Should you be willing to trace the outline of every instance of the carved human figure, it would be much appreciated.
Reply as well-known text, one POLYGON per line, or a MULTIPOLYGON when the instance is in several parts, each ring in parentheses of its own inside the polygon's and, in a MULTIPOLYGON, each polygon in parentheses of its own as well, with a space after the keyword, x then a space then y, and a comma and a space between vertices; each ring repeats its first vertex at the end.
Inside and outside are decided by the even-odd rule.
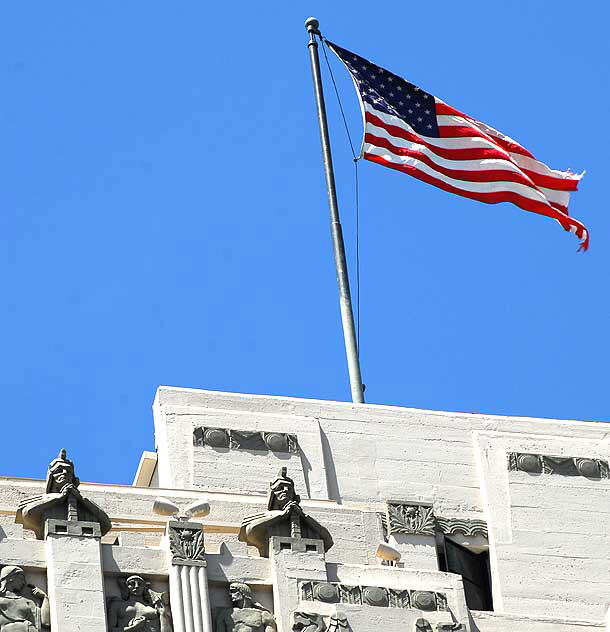
POLYGON ((268 557, 269 545, 269 539, 272 535, 289 536, 295 538, 304 538, 321 539, 327 552, 333 545, 332 537, 326 528, 321 525, 313 518, 305 513, 300 505, 300 497, 296 494, 294 481, 286 475, 287 470, 284 466, 275 480, 270 483, 267 512, 244 517, 238 539, 256 547, 262 557, 268 557))
POLYGON ((111 522, 107 515, 98 505, 81 495, 78 489, 80 482, 75 473, 73 462, 66 457, 66 449, 62 449, 57 457, 50 464, 47 471, 45 494, 28 498, 20 502, 15 522, 22 523, 25 527, 34 531, 38 539, 44 539, 44 525, 47 518, 74 521, 78 520, 99 522, 102 536, 111 529, 111 522))
POLYGON ((246 584, 239 582, 234 582, 229 585, 229 590, 232 607, 221 609, 216 617, 215 626, 215 632, 277 632, 277 626, 273 615, 261 605, 253 601, 251 589, 246 584))
POLYGON ((0 632, 40 632, 50 626, 50 607, 48 598, 45 592, 35 586, 27 584, 24 572, 19 566, 5 566, 0 572, 0 632))
POLYGON ((148 582, 138 575, 133 575, 124 580, 119 580, 122 598, 110 598, 108 606, 108 623, 110 632, 172 632, 171 614, 166 593, 158 593, 151 590, 148 582))

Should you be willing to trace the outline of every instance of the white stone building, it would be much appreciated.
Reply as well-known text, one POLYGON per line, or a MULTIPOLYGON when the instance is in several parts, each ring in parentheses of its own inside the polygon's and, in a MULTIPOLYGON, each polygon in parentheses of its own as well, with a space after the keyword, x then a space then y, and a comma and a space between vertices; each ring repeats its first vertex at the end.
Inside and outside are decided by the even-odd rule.
POLYGON ((67 457, 54 460, 47 481, 0 478, 0 632, 52 629, 56 632, 270 632, 383 631, 568 632, 603 631, 610 598, 610 449, 608 424, 437 412, 391 407, 160 387, 154 403, 156 453, 144 452, 132 487, 76 482, 67 457))

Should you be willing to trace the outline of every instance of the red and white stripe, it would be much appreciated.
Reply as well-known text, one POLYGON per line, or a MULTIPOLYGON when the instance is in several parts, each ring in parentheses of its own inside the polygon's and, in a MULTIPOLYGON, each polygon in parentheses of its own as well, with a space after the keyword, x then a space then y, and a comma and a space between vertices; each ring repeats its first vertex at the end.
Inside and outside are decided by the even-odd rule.
POLYGON ((566 171, 553 170, 539 161, 517 142, 494 129, 452 108, 439 99, 435 98, 437 121, 441 138, 424 136, 418 133, 401 118, 381 111, 361 100, 366 124, 363 148, 363 157, 373 162, 398 170, 450 192, 490 204, 509 202, 523 209, 556 219, 565 230, 575 233, 581 243, 579 249, 587 250, 589 241, 588 231, 582 223, 568 215, 569 192, 575 191, 582 176, 566 171))

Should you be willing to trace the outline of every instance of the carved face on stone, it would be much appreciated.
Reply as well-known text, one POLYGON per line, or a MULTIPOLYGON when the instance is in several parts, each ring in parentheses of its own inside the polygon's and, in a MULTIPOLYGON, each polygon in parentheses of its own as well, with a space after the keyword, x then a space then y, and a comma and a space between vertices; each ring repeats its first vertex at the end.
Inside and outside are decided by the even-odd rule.
POLYGON ((126 583, 130 596, 137 597, 141 597, 143 594, 146 586, 146 582, 142 577, 138 576, 130 576, 126 581, 126 583))
POLYGON ((0 593, 3 594, 8 591, 18 594, 22 591, 26 584, 26 580, 24 572, 20 567, 12 566, 5 566, 0 573, 0 593))
POLYGON ((270 483, 270 489, 268 499, 268 510, 283 510, 289 502, 293 502, 300 503, 300 497, 296 494, 294 481, 287 476, 287 468, 282 467, 277 478, 270 483))
POLYGON ((229 588, 230 598, 233 605, 239 608, 247 608, 251 606, 252 602, 252 596, 250 588, 245 584, 239 582, 235 582, 230 584, 229 588))
POLYGON ((64 462, 58 462, 54 468, 51 473, 54 483, 60 488, 67 484, 72 483, 74 479, 74 474, 72 465, 68 463, 64 462))
POLYGON ((21 572, 16 572, 9 577, 7 581, 7 587, 11 590, 17 593, 21 592, 26 584, 26 580, 25 575, 22 570, 21 572))
POLYGON ((75 483, 74 468, 72 463, 66 460, 56 459, 51 465, 49 472, 50 479, 49 482, 49 491, 55 492, 59 492, 67 485, 72 485, 75 483))
POLYGON ((196 531, 187 529, 183 529, 180 533, 180 539, 185 542, 189 543, 193 541, 195 537, 196 531))
POLYGON ((294 487, 290 482, 286 481, 282 481, 272 490, 278 505, 282 508, 289 502, 293 500, 295 496, 294 487))

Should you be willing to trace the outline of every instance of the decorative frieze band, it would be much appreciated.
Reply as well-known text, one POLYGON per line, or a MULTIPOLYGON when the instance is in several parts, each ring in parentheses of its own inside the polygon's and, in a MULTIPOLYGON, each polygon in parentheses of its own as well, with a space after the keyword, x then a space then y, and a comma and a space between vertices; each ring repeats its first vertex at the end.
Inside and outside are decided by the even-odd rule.
POLYGON ((245 450, 299 454, 299 448, 296 435, 284 433, 259 431, 250 431, 204 427, 195 427, 193 435, 193 444, 198 447, 207 446, 237 450, 245 450))
POLYGON ((603 460, 589 458, 556 456, 526 453, 508 452, 508 469, 512 471, 522 471, 530 473, 556 474, 566 476, 580 476, 597 479, 610 477, 608 462, 603 460))
POLYGON ((303 582, 301 586, 301 593, 303 601, 319 601, 327 603, 343 603, 395 608, 416 609, 427 611, 442 611, 447 610, 447 599, 445 594, 431 591, 413 590, 368 586, 353 586, 342 584, 319 582, 303 582))
POLYGON ((480 535, 488 537, 487 525, 485 520, 460 518, 444 518, 435 516, 431 506, 402 502, 388 502, 387 507, 387 516, 384 523, 388 535, 393 534, 434 535, 438 531, 448 535, 462 533, 467 536, 473 536, 480 535))

